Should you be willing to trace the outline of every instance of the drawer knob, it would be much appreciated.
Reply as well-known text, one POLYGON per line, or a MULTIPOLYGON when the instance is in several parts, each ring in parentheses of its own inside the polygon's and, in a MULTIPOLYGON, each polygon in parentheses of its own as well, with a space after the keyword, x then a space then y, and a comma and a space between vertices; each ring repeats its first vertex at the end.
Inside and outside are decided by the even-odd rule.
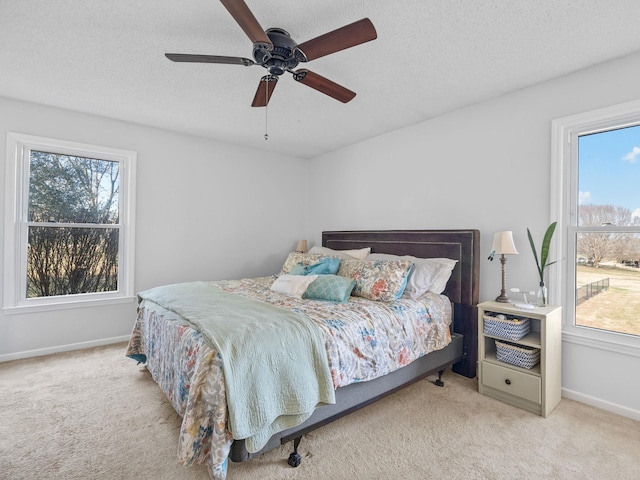
POLYGON ((505 383, 508 385, 512 384, 511 383, 511 380, 509 379, 505 379, 505 383))

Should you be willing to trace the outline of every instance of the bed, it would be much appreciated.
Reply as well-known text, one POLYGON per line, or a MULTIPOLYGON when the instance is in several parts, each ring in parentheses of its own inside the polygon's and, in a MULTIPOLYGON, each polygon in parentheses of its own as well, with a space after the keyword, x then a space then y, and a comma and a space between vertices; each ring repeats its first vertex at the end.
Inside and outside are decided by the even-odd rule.
MULTIPOLYGON (((141 298, 136 321, 126 356, 146 363, 148 369, 183 420, 179 439, 178 456, 184 465, 206 463, 213 479, 225 479, 229 459, 234 462, 246 461, 282 444, 293 441, 293 451, 288 461, 294 467, 299 465, 298 445, 304 435, 425 377, 437 374, 436 385, 442 385, 440 378, 445 369, 451 367, 454 372, 472 378, 476 375, 477 324, 476 320, 479 285, 479 232, 475 230, 389 230, 385 231, 327 231, 322 233, 322 246, 333 251, 355 251, 370 248, 373 256, 364 261, 371 263, 376 255, 386 254, 403 258, 431 259, 442 258, 453 260, 455 265, 441 295, 429 294, 410 301, 403 298, 389 302, 375 302, 351 296, 347 303, 314 301, 280 295, 269 288, 277 277, 201 283, 195 285, 208 296, 212 288, 231 301, 229 308, 245 309, 234 306, 239 297, 256 294, 260 304, 274 302, 274 308, 288 307, 294 315, 315 318, 324 326, 321 337, 328 350, 322 354, 317 352, 317 341, 304 348, 296 341, 283 348, 311 350, 328 358, 329 370, 320 375, 324 383, 331 382, 333 391, 328 392, 319 387, 316 398, 300 400, 315 407, 306 409, 301 417, 283 416, 284 421, 259 432, 253 438, 240 434, 246 416, 234 402, 228 404, 226 395, 247 398, 262 402, 256 386, 249 393, 235 376, 229 365, 239 365, 244 362, 221 353, 227 348, 217 342, 213 345, 205 340, 206 328, 191 320, 185 321, 186 316, 199 317, 192 306, 181 308, 193 289, 179 285, 169 291, 177 303, 164 303, 166 296, 161 288, 152 290, 157 297, 145 293, 141 298), (390 309, 396 314, 412 308, 428 311, 435 318, 449 316, 446 326, 447 342, 431 338, 432 333, 416 335, 408 352, 405 345, 388 367, 381 367, 383 362, 362 360, 380 370, 372 374, 366 369, 352 367, 349 375, 335 367, 346 350, 365 358, 364 346, 329 348, 328 334, 346 306, 358 308, 366 315, 384 317, 390 309), (331 313, 319 313, 326 303, 331 313), (322 315, 331 316, 331 321, 320 319, 322 315)), ((255 377, 270 385, 274 379, 267 379, 267 370, 280 371, 276 368, 262 368, 270 362, 255 362, 255 377)), ((297 352, 288 354, 300 365, 306 365, 297 352)), ((214 306, 205 304, 200 307, 204 313, 214 306)), ((308 365, 315 366, 318 360, 310 359, 308 365)), ((286 366, 282 371, 290 372, 295 370, 286 366)), ((305 392, 316 387, 304 385, 305 392)), ((381 263, 392 263, 396 260, 382 260, 381 263)), ((265 325, 264 320, 250 325, 265 325)), ((271 399, 272 392, 263 394, 271 399)), ((431 318, 427 323, 437 325, 431 318)))

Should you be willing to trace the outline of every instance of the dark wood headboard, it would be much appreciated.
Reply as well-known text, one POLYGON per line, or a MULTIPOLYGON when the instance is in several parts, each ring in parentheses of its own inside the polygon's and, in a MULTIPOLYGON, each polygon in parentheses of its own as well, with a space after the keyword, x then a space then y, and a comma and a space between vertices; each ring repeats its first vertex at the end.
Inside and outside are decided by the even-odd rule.
POLYGON ((454 311, 453 331, 464 336, 465 355, 462 361, 454 366, 454 371, 471 378, 475 377, 477 356, 477 306, 479 298, 479 260, 480 232, 475 230, 369 230, 367 231, 326 231, 322 233, 322 245, 336 250, 355 249, 371 247, 373 253, 383 253, 399 255, 410 255, 422 258, 446 257, 458 261, 444 292, 453 303, 454 311))

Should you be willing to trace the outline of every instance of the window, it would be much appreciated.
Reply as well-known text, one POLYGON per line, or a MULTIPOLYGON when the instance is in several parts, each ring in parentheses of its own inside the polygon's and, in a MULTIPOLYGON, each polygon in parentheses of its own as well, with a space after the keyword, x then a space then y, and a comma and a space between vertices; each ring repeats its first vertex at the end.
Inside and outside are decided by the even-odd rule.
POLYGON ((562 232, 559 239, 566 252, 565 266, 558 268, 557 278, 553 282, 564 286, 565 334, 596 342, 640 347, 640 188, 640 103, 629 104, 558 120, 553 124, 554 144, 554 190, 561 193, 556 199, 552 198, 552 217, 561 219, 562 232))
POLYGON ((4 309, 49 308, 82 302, 129 299, 133 296, 133 225, 134 195, 133 191, 136 156, 133 152, 10 133, 7 138, 7 158, 5 236, 4 309))

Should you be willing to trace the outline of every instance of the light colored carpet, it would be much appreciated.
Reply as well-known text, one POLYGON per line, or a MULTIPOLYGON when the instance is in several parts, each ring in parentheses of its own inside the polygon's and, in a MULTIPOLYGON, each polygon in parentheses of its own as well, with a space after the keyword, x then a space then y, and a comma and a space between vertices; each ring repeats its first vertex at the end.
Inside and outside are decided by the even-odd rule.
MULTIPOLYGON (((546 420, 476 393, 476 381, 447 372, 444 389, 423 381, 305 436, 299 449, 304 461, 297 469, 285 464, 292 447, 287 445, 248 462, 229 465, 228 480, 287 479, 323 480, 328 479, 640 479, 640 423, 565 399, 546 420)), ((209 478, 204 466, 184 467, 178 464, 176 453, 180 419, 145 369, 124 356, 125 344, 108 346, 0 364, 0 479, 104 479, 151 480, 164 479, 205 480, 209 478)))

